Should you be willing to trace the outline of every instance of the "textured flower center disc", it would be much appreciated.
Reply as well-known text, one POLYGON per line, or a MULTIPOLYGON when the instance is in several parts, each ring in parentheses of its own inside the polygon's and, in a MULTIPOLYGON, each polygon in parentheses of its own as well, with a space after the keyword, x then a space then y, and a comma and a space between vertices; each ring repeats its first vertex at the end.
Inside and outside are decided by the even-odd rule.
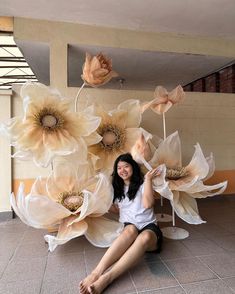
POLYGON ((109 124, 105 125, 104 125, 98 129, 98 133, 103 137, 102 141, 100 142, 100 146, 108 152, 118 150, 122 147, 125 141, 125 131, 121 128, 115 125, 109 124))
POLYGON ((166 178, 170 180, 176 180, 181 178, 187 175, 188 173, 186 169, 184 168, 186 167, 180 167, 176 168, 167 168, 166 173, 166 178))
POLYGON ((116 136, 115 133, 111 132, 112 131, 108 131, 104 133, 103 136, 103 143, 107 145, 113 144, 116 140, 116 136))
POLYGON ((42 125, 45 127, 52 127, 56 126, 57 122, 57 118, 55 116, 51 115, 45 115, 42 119, 42 125))
POLYGON ((64 192, 60 194, 59 201, 62 205, 71 211, 75 211, 80 207, 82 206, 83 202, 84 196, 82 192, 77 192, 71 191, 69 192, 64 192))

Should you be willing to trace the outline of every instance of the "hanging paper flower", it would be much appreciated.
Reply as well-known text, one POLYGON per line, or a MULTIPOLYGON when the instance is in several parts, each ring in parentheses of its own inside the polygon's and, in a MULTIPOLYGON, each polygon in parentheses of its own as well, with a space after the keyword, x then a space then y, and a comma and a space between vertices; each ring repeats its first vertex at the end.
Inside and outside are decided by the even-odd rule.
POLYGON ((103 173, 86 180, 81 180, 81 176, 84 171, 80 167, 78 174, 73 167, 73 164, 63 164, 55 167, 54 171, 46 181, 40 178, 36 180, 30 193, 26 196, 24 194, 24 188, 22 182, 19 188, 17 196, 11 195, 11 204, 14 210, 23 222, 33 227, 46 229, 57 228, 58 230, 57 236, 46 235, 45 238, 49 245, 49 250, 52 251, 59 245, 64 244, 70 240, 79 236, 84 235, 94 245, 100 247, 108 247, 118 235, 121 225, 118 223, 102 217, 108 210, 112 203, 112 187, 109 180, 103 173))
POLYGON ((81 76, 85 83, 93 87, 97 87, 105 84, 111 80, 111 78, 118 76, 116 72, 112 70, 112 63, 111 59, 109 59, 101 53, 93 57, 88 53, 86 53, 86 59, 83 68, 83 72, 82 76, 81 76))
POLYGON ((162 114, 168 111, 173 105, 178 103, 182 101, 185 95, 183 89, 180 85, 168 93, 168 92, 164 87, 160 86, 156 87, 154 94, 154 99, 151 101, 142 105, 142 110, 143 112, 149 108, 150 108, 155 112, 159 114, 162 114))
MULTIPOLYGON (((199 215, 197 204, 195 198, 204 198, 220 194, 226 189, 227 183, 226 181, 215 185, 209 186, 203 184, 204 181, 213 174, 214 168, 214 163, 212 155, 207 158, 205 158, 199 144, 195 144, 195 152, 188 166, 182 167, 181 156, 181 147, 178 132, 176 132, 168 136, 165 140, 161 142, 153 157, 148 163, 151 168, 154 168, 162 164, 166 164, 166 172, 165 176, 169 187, 173 194, 172 200, 171 201, 173 208, 179 217, 188 223, 193 224, 199 224, 204 222, 199 215)), ((164 198, 165 195, 161 194, 164 198)))
POLYGON ((95 114, 102 118, 101 123, 97 131, 100 136, 102 136, 102 139, 99 143, 89 147, 89 151, 94 154, 100 158, 97 162, 96 169, 105 169, 107 170, 112 168, 114 162, 118 155, 131 151, 131 149, 142 133, 147 140, 151 138, 151 134, 139 127, 141 120, 141 112, 140 105, 138 100, 127 100, 119 105, 114 111, 106 112, 102 109, 97 107, 95 114))
POLYGON ((15 153, 14 157, 24 158, 27 157, 33 157, 35 163, 40 166, 47 167, 55 155, 67 155, 79 150, 79 157, 81 161, 86 160, 87 150, 87 145, 85 140, 91 144, 97 143, 101 138, 94 133, 100 123, 100 118, 96 117, 85 111, 76 113, 69 111, 70 100, 62 98, 59 93, 52 90, 43 84, 35 83, 26 83, 21 90, 21 97, 23 98, 24 116, 12 118, 8 123, 2 126, 2 128, 7 136, 10 137, 12 145, 20 151, 15 153))

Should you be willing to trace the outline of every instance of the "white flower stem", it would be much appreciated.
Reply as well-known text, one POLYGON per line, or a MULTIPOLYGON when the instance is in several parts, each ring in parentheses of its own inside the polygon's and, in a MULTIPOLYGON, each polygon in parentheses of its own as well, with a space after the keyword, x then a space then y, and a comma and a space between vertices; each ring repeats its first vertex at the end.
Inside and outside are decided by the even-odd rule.
MULTIPOLYGON (((163 137, 165 141, 166 138, 166 124, 165 115, 164 111, 162 115, 163 121, 163 137)), ((162 210, 163 212, 163 198, 164 197, 160 196, 161 210, 162 215, 163 215, 162 210)))
POLYGON ((77 112, 77 106, 78 98, 81 92, 85 85, 85 82, 84 82, 78 91, 76 96, 75 99, 75 112, 77 112))
POLYGON ((174 204, 172 204, 172 217, 173 227, 175 227, 175 215, 174 208, 174 204))
POLYGON ((165 113, 162 114, 163 118, 163 127, 164 137, 164 141, 166 138, 166 126, 165 113))

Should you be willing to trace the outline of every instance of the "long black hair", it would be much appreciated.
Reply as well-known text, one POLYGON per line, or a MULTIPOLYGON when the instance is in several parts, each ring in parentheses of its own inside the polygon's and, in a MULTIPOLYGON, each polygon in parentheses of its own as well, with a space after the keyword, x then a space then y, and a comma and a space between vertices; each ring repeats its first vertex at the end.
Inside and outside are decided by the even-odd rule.
POLYGON ((127 195, 130 200, 134 199, 138 190, 140 186, 143 182, 143 175, 138 164, 132 157, 130 153, 126 153, 121 155, 115 160, 112 177, 112 183, 114 190, 114 202, 116 199, 120 201, 125 198, 124 191, 124 180, 118 175, 117 170, 117 166, 120 161, 125 162, 126 162, 132 166, 133 173, 132 174, 130 181, 130 183, 127 195))

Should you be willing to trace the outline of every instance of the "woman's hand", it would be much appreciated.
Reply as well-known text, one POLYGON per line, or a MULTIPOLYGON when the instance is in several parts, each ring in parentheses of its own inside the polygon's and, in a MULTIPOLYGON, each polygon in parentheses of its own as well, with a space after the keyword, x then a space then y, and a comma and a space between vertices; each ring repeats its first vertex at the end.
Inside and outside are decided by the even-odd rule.
POLYGON ((160 172, 159 167, 158 167, 154 169, 151 169, 153 170, 147 172, 145 176, 146 181, 147 180, 151 180, 156 177, 160 175, 161 174, 161 170, 160 172))

